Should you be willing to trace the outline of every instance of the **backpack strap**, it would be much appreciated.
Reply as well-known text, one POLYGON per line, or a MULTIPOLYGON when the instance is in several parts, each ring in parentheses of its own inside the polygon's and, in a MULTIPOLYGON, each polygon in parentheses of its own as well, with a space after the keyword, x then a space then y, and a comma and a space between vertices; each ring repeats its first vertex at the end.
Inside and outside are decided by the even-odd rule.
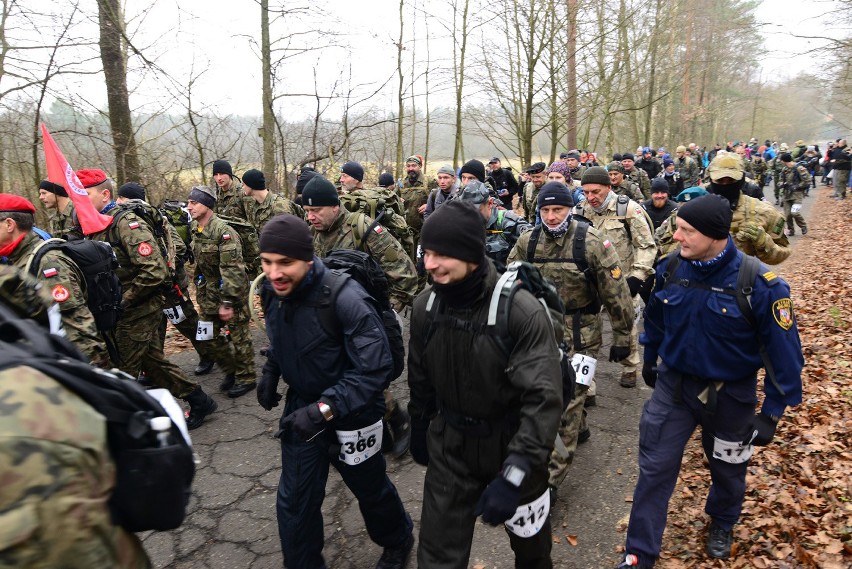
POLYGON ((627 216, 627 210, 630 199, 628 196, 618 195, 616 203, 616 215, 620 217, 629 241, 632 243, 632 231, 626 218, 627 216))
POLYGON ((351 277, 343 272, 332 269, 326 269, 322 279, 321 286, 325 298, 319 300, 314 306, 317 308, 320 324, 324 332, 331 338, 338 338, 342 336, 342 332, 335 308, 338 295, 347 282, 351 277))
POLYGON ((65 241, 64 239, 56 238, 50 238, 39 243, 30 255, 24 271, 33 276, 38 276, 39 268, 41 261, 45 254, 53 250, 59 249, 65 241))
POLYGON ((536 262, 535 253, 537 246, 538 242, 542 229, 541 225, 536 225, 533 229, 530 234, 530 238, 528 242, 527 253, 527 261, 531 263, 536 262))

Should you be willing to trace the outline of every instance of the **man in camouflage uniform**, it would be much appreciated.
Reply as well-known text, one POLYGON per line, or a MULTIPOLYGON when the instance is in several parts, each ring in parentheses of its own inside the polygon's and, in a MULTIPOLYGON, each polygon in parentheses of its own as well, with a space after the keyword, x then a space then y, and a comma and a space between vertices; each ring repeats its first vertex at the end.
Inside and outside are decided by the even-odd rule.
MULTIPOLYGON (((35 276, 49 293, 58 306, 66 336, 94 365, 107 369, 112 366, 102 338, 97 329, 94 318, 88 306, 85 277, 75 262, 59 249, 44 254, 35 270, 35 276)), ((36 251, 44 242, 32 229, 36 210, 34 205, 24 198, 11 194, 0 194, 0 226, 3 230, 0 234, 0 263, 10 265, 31 274, 29 266, 36 251)))
POLYGON ((753 177, 756 183, 761 190, 766 184, 766 173, 768 169, 767 163, 759 153, 753 155, 751 164, 753 177))
MULTIPOLYGON (((651 220, 641 205, 632 200, 628 200, 623 214, 619 214, 618 201, 625 199, 612 191, 610 177, 602 167, 587 169, 582 181, 586 200, 578 206, 582 215, 591 221, 598 232, 612 243, 620 260, 632 300, 634 312, 638 314, 640 310, 640 302, 638 294, 647 280, 653 276, 657 250, 651 220)), ((638 351, 638 331, 634 325, 630 338, 630 355, 622 361, 623 369, 620 385, 627 388, 636 386, 636 376, 641 367, 641 361, 638 351)))
POLYGON ((521 204, 526 220, 533 225, 539 225, 541 221, 538 211, 537 199, 538 193, 545 182, 547 177, 547 165, 543 162, 537 162, 528 167, 525 172, 530 178, 523 187, 521 204))
MULTIPOLYGON (((187 400, 191 408, 186 425, 191 429, 200 426, 205 417, 216 410, 217 404, 198 384, 190 381, 179 367, 166 358, 160 345, 156 340, 165 301, 164 291, 172 286, 167 259, 164 258, 151 228, 146 221, 131 211, 123 214, 117 223, 113 221, 106 229, 86 235, 88 239, 111 243, 119 263, 116 273, 122 285, 122 315, 113 333, 113 339, 120 358, 119 368, 135 378, 144 369, 148 377, 155 385, 168 389, 173 396, 187 400)), ((90 202, 97 212, 115 217, 121 209, 113 199, 114 184, 102 170, 91 169, 77 171, 77 177, 88 193, 90 202)))
POLYGON ((565 157, 565 162, 568 167, 571 179, 580 181, 583 173, 585 171, 586 167, 580 163, 580 154, 578 150, 570 150, 565 157))
POLYGON ((782 191, 782 187, 780 179, 780 174, 784 167, 784 165, 779 158, 781 154, 789 151, 789 147, 786 143, 782 143, 779 148, 779 153, 776 157, 772 159, 770 166, 773 173, 774 185, 775 205, 781 206, 782 191))
POLYGON ((407 252, 411 260, 416 259, 416 247, 419 242, 420 234, 423 222, 421 207, 426 204, 430 190, 438 186, 428 183, 422 171, 424 165, 422 157, 414 155, 407 158, 405 166, 407 173, 402 185, 400 193, 405 209, 405 220, 411 231, 413 244, 412 248, 407 252))
MULTIPOLYGON (((0 381, 3 385, 3 411, 0 415, 0 470, 5 474, 0 501, 5 540, 0 555, 0 566, 12 568, 44 567, 146 569, 152 567, 139 539, 132 533, 113 523, 108 502, 115 484, 116 468, 110 456, 105 418, 79 397, 45 374, 19 362, 0 371, 0 381)), ((11 314, 44 322, 50 302, 36 290, 39 283, 13 268, 0 266, 0 306, 11 314), (31 300, 22 306, 20 291, 31 300)))
MULTIPOLYGON (((605 306, 610 315, 613 331, 613 345, 610 352, 610 361, 618 361, 628 356, 631 330, 633 326, 633 308, 624 276, 615 248, 601 233, 584 222, 577 222, 571 214, 573 199, 567 186, 558 182, 549 182, 542 187, 538 196, 542 225, 522 234, 509 255, 508 262, 525 261, 532 263, 557 287, 566 309, 565 326, 565 340, 572 351, 575 360, 580 357, 596 358, 602 344, 602 327, 601 306, 605 306), (584 273, 573 260, 573 250, 576 233, 581 229, 586 229, 585 244, 585 260, 588 266, 588 273, 584 273)), ((587 440, 589 432, 585 425, 584 406, 591 378, 587 378, 583 383, 577 382, 574 399, 569 402, 561 417, 557 447, 551 455, 549 470, 549 480, 552 502, 556 497, 556 490, 566 476, 568 467, 572 462, 580 434, 587 440)))
POLYGON ((623 153, 621 161, 624 168, 624 175, 631 181, 637 185, 644 199, 650 199, 650 179, 644 170, 635 166, 635 158, 633 153, 623 153))
MULTIPOLYGON (((741 193, 745 182, 743 164, 737 155, 730 153, 721 153, 716 155, 708 167, 707 172, 710 179, 708 190, 723 196, 732 204, 733 214, 731 225, 731 233, 735 246, 744 253, 756 257, 766 264, 773 265, 778 264, 790 256, 792 250, 784 233, 785 218, 772 205, 741 193)), ((656 233, 660 246, 660 255, 665 256, 678 248, 678 244, 672 237, 677 228, 677 211, 658 228, 656 233)))
POLYGON ((215 342, 215 359, 226 375, 219 387, 231 398, 237 398, 256 388, 256 383, 252 337, 249 329, 250 311, 247 305, 249 284, 242 255, 242 248, 239 235, 214 213, 216 201, 211 190, 204 186, 195 186, 190 192, 187 202, 193 221, 191 228, 193 237, 192 248, 196 261, 195 272, 196 298, 199 304, 199 323, 197 340, 215 342))
POLYGON ((610 180, 612 189, 616 194, 625 196, 640 204, 643 200, 643 196, 638 186, 630 179, 625 177, 625 169, 621 162, 612 161, 607 166, 607 170, 610 180))
POLYGON ((684 187, 687 188, 700 185, 700 169, 694 159, 686 155, 686 147, 681 145, 676 148, 676 157, 674 161, 676 170, 680 176, 684 181, 684 187))
POLYGON ((739 144, 734 147, 734 153, 738 155, 742 161, 745 175, 749 178, 755 180, 755 175, 753 166, 751 162, 746 155, 745 146, 741 144, 739 144))
POLYGON ((246 195, 239 179, 234 176, 232 167, 228 161, 221 159, 213 162, 213 180, 216 186, 216 209, 214 213, 218 215, 232 216, 245 220, 246 214, 243 199, 246 195))
POLYGON ((60 185, 44 180, 39 184, 39 199, 42 203, 49 213, 49 231, 53 237, 64 238, 74 229, 75 224, 73 219, 74 207, 65 189, 60 185), (49 210, 55 210, 52 214, 49 210))
POLYGON ((795 225, 800 226, 802 235, 807 234, 808 230, 807 224, 800 211, 802 201, 806 192, 811 187, 811 177, 807 169, 803 165, 795 163, 790 153, 784 153, 779 156, 780 161, 785 165, 780 174, 783 192, 783 202, 784 214, 787 226, 787 236, 795 236, 795 225))
POLYGON ((476 206, 485 220, 486 226, 486 255, 494 261, 497 270, 500 274, 506 269, 508 256, 521 234, 532 229, 532 225, 512 211, 497 207, 497 199, 484 183, 478 181, 474 181, 467 184, 459 195, 459 199, 470 202, 476 206))

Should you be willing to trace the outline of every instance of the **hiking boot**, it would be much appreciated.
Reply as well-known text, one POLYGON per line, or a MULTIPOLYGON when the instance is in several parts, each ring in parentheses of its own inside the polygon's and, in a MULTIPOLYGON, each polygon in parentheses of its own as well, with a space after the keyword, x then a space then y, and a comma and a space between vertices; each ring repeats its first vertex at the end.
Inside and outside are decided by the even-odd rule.
POLYGON ((648 564, 640 562, 637 556, 632 554, 626 554, 624 560, 614 569, 626 569, 630 568, 643 569, 652 569, 654 564, 648 564))
POLYGON ((802 229, 801 227, 801 233, 803 236, 807 234, 808 233, 808 229, 807 227, 803 227, 802 229))
POLYGON ((632 388, 636 386, 636 372, 626 372, 621 375, 620 384, 621 386, 627 388, 632 388))
POLYGON ((196 376, 205 375, 211 372, 215 363, 214 361, 210 360, 205 360, 201 359, 198 364, 194 370, 194 373, 196 376))
POLYGON ((582 444, 590 440, 591 434, 590 428, 586 428, 586 429, 579 432, 578 437, 578 444, 582 444))
POLYGON ((591 407, 595 407, 596 405, 596 397, 597 396, 593 395, 591 396, 587 396, 584 402, 584 407, 588 408, 591 407))
POLYGON ((414 540, 413 533, 409 535, 400 547, 394 548, 385 548, 381 557, 376 565, 376 569, 402 569, 407 566, 407 563, 414 544, 414 540))
POLYGON ((219 386, 220 391, 225 392, 229 391, 233 387, 235 383, 235 374, 227 374, 222 381, 219 386))
POLYGON ((253 381, 249 383, 236 384, 227 391, 227 396, 230 398, 237 398, 248 393, 256 388, 257 383, 253 381))
POLYGON ((269 345, 267 345, 267 346, 261 349, 260 348, 259 354, 263 357, 267 357, 269 352, 269 345))
POLYGON ((392 436, 393 444, 387 453, 394 458, 400 458, 407 452, 410 446, 411 436, 410 417, 406 411, 397 406, 391 414, 387 421, 392 436))
POLYGON ((186 420, 187 428, 191 430, 196 428, 201 425, 205 418, 216 410, 218 406, 215 400, 205 393, 201 386, 197 386, 185 399, 190 404, 190 410, 186 420))
POLYGON ((724 529, 714 521, 710 524, 706 546, 706 553, 711 557, 717 559, 726 559, 730 556, 732 544, 732 531, 724 529))

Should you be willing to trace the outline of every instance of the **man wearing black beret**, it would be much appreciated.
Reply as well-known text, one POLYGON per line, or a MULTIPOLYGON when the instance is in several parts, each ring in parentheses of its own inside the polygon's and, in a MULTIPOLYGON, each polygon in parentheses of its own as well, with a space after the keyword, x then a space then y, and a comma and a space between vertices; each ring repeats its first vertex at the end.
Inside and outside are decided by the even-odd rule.
POLYGON ((64 238, 74 229, 74 223, 73 218, 74 210, 74 206, 66 191, 63 186, 44 180, 39 184, 39 199, 44 206, 48 210, 49 218, 49 226, 50 232, 53 237, 64 238), (51 215, 50 210, 56 210, 51 215))
POLYGON ((528 167, 525 171, 526 178, 527 180, 522 190, 521 203, 527 221, 534 225, 540 225, 541 221, 537 208, 537 203, 538 193, 545 182, 547 177, 547 165, 543 162, 537 162, 528 167))

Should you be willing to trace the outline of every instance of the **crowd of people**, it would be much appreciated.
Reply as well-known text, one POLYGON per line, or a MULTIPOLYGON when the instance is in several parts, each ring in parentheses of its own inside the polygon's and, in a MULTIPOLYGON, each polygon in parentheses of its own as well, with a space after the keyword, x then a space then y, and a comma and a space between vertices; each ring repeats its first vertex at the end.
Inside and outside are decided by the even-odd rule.
MULTIPOLYGON (((660 553, 667 509, 687 440, 699 424, 713 485, 707 500, 709 557, 728 558, 744 495, 746 468, 754 446, 769 444, 786 407, 800 403, 803 359, 788 285, 768 268, 791 255, 789 236, 809 231, 800 206, 820 175, 838 199, 845 199, 851 158, 844 139, 830 144, 826 155, 798 140, 794 146, 754 140, 704 150, 693 144, 615 154, 608 163, 592 152, 571 150, 549 165, 536 161, 517 175, 498 158, 438 168, 435 178, 427 177, 422 156, 409 156, 402 180, 382 172, 372 187, 360 162, 348 161, 329 179, 308 166, 300 171, 294 199, 268 190, 263 172, 252 168, 238 177, 225 159, 213 162, 211 186, 194 186, 176 207, 153 207, 139 182, 117 185, 102 169, 76 171, 87 199, 75 202, 63 185, 45 180, 38 195, 51 217, 45 232, 34 226, 36 205, 20 196, 0 193, 0 261, 26 276, 27 286, 3 287, 3 301, 26 305, 33 289, 49 293, 67 336, 96 367, 121 369, 143 385, 161 387, 187 403, 187 428, 196 429, 217 409, 216 400, 163 353, 168 321, 191 341, 200 358, 194 374, 202 377, 218 365, 224 376, 218 390, 231 399, 255 391, 259 404, 269 411, 285 400, 279 427, 282 467, 276 505, 284 565, 296 568, 324 568, 321 507, 330 465, 335 468, 358 500, 370 538, 384 549, 376 568, 406 567, 415 545, 415 528, 386 472, 386 460, 407 454, 426 468, 416 560, 419 568, 467 567, 476 519, 505 527, 519 568, 552 567, 549 516, 580 445, 592 437, 589 412, 596 404, 596 367, 602 351, 621 366, 619 385, 634 389, 640 378, 655 391, 645 405, 640 426, 638 477, 622 567, 652 567, 660 553), (93 290, 89 271, 63 248, 47 247, 51 236, 70 242, 101 242, 111 249, 120 292, 112 304, 93 290), (411 397, 406 409, 387 389, 396 376, 391 326, 408 317, 407 374, 411 397), (380 274, 387 298, 332 267, 331 259, 346 250, 380 274), (255 285, 264 311, 268 345, 258 351, 249 330, 255 285), (86 227, 80 206, 109 217, 106 227, 86 227), (766 368, 765 401, 757 415, 757 370, 766 368), (548 310, 533 293, 550 290, 560 307, 548 310), (603 342, 604 313, 614 332, 609 347, 603 342), (723 359, 693 348, 712 344, 723 359), (259 376, 254 364, 257 353, 266 359, 259 376), (763 193, 774 179, 775 203, 763 193), (385 318, 382 301, 397 317, 385 318)), ((106 566, 141 566, 121 558, 116 533, 101 540, 106 566)))

